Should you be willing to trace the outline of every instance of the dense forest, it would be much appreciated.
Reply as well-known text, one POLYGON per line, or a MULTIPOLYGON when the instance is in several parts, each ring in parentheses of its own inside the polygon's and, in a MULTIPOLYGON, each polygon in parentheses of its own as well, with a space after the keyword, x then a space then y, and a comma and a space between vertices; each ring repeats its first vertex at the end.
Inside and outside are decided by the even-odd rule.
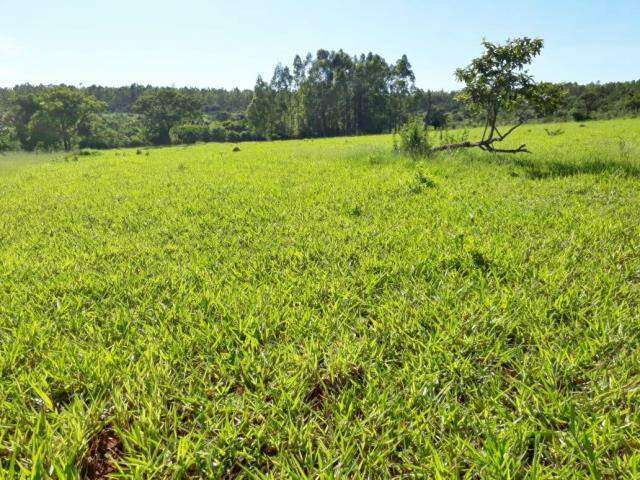
MULTIPOLYGON (((424 90, 415 86, 415 76, 408 58, 404 56, 392 63, 373 53, 351 56, 342 51, 319 50, 316 55, 296 56, 291 66, 277 65, 269 82, 258 76, 254 90, 167 88, 137 85, 122 87, 89 86, 79 88, 61 85, 21 85, 0 90, 0 149, 51 150, 55 149, 127 147, 203 141, 238 141, 371 134, 392 131, 409 119, 419 116, 424 123, 435 128, 475 125, 479 120, 456 99, 457 92, 424 90)), ((572 83, 562 85, 565 95, 559 109, 550 117, 532 119, 537 121, 566 120, 580 121, 638 115, 640 111, 640 80, 626 82, 580 85, 572 83)))

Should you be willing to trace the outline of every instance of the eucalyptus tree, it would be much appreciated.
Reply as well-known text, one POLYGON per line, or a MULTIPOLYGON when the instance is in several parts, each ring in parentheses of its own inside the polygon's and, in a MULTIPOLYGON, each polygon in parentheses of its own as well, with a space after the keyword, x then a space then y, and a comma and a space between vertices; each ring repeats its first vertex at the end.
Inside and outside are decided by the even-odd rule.
POLYGON ((274 130, 274 100, 275 94, 270 84, 263 80, 262 76, 258 76, 254 90, 253 98, 247 109, 247 118, 258 136, 265 138, 270 138, 274 130))
POLYGON ((274 71, 270 86, 273 92, 273 102, 274 116, 273 120, 272 135, 275 138, 286 138, 291 136, 293 122, 292 117, 293 113, 291 92, 293 81, 293 77, 288 67, 278 64, 274 71))
POLYGON ((390 86, 391 94, 391 109, 393 117, 393 129, 396 130, 398 126, 405 122, 407 119, 406 117, 410 110, 410 102, 415 91, 415 76, 413 72, 412 67, 406 55, 403 55, 396 63, 392 69, 392 78, 390 86))

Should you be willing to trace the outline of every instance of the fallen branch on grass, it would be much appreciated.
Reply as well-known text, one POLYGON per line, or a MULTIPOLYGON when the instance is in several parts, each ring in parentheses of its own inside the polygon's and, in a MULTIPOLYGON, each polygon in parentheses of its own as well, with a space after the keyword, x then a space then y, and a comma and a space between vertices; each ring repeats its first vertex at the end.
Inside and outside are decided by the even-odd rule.
POLYGON ((486 125, 482 140, 475 142, 467 141, 443 145, 431 148, 433 152, 444 151, 448 151, 465 148, 472 148, 476 147, 488 152, 497 153, 507 153, 511 154, 524 153, 532 153, 526 149, 526 144, 522 144, 518 148, 512 149, 507 149, 497 148, 493 145, 497 142, 501 142, 520 126, 525 122, 520 122, 509 129, 505 134, 501 134, 496 126, 492 124, 490 131, 489 136, 486 135, 487 129, 486 125))

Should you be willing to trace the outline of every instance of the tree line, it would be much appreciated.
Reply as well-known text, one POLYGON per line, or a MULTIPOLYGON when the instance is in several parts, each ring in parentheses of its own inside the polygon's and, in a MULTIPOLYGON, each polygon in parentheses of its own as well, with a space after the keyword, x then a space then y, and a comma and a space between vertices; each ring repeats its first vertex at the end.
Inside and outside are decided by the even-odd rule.
MULTIPOLYGON (((206 141, 238 141, 369 134, 393 131, 410 119, 418 118, 426 125, 436 128, 481 125, 484 119, 458 99, 458 92, 424 90, 416 87, 413 69, 406 55, 391 64, 379 55, 371 53, 351 56, 341 50, 335 51, 319 50, 315 55, 295 56, 291 66, 277 65, 269 82, 258 76, 254 90, 225 89, 168 88, 137 85, 122 87, 89 86, 80 88, 62 85, 44 86, 21 85, 8 89, 0 89, 0 150, 14 149, 41 150, 84 148, 110 148, 206 141)), ((585 120, 640 115, 640 80, 635 81, 582 85, 571 83, 559 85, 566 93, 552 115, 538 116, 537 120, 585 120)), ((514 121, 506 113, 498 121, 514 121)))
POLYGON ((0 89, 0 149, 21 148, 28 151, 79 148, 111 148, 159 145, 189 141, 238 141, 256 139, 250 132, 244 115, 254 93, 250 90, 238 90, 152 87, 133 84, 128 87, 108 87, 94 86, 79 88, 64 85, 44 86, 19 85, 11 89, 0 89))

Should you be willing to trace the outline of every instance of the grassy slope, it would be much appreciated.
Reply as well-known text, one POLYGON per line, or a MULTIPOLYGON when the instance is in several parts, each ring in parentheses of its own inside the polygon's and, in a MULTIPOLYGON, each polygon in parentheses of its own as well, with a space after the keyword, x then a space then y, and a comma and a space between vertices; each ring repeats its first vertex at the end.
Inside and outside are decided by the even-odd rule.
POLYGON ((415 162, 391 155, 389 136, 246 144, 235 154, 227 144, 149 150, 149 156, 125 150, 68 162, 56 155, 26 164, 5 156, 0 165, 0 468, 26 473, 54 468, 59 478, 92 468, 95 475, 117 468, 128 476, 295 475, 392 477, 407 474, 494 478, 623 477, 640 476, 640 372, 638 303, 640 298, 640 120, 564 124, 565 134, 549 138, 541 126, 524 127, 513 143, 529 135, 533 156, 493 158, 479 151, 415 162), (109 449, 116 460, 98 458, 109 449))

